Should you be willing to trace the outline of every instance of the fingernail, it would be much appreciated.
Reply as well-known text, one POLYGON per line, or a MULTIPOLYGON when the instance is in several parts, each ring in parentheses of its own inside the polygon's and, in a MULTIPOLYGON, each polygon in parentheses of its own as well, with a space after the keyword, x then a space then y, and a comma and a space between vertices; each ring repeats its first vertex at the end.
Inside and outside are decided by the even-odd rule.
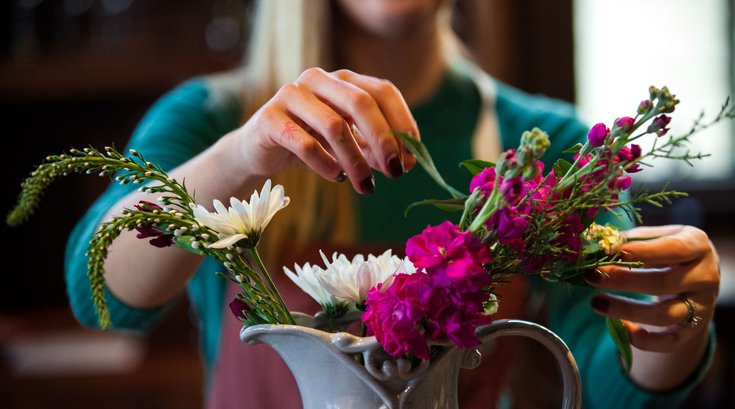
POLYGON ((602 275, 600 271, 596 269, 592 269, 584 272, 584 277, 585 281, 592 283, 598 283, 601 281, 602 275))
POLYGON ((609 307, 609 302, 607 299, 599 297, 593 297, 591 304, 592 308, 600 312, 607 312, 607 311, 609 307))
POLYGON ((387 162, 388 169, 392 177, 400 177, 404 172, 403 166, 398 155, 391 157, 387 162))
POLYGON ((375 183, 374 178, 371 176, 363 180, 360 184, 361 189, 363 194, 365 194, 369 195, 373 193, 374 193, 375 187, 375 183))
POLYGON ((343 182, 346 180, 347 176, 345 172, 344 171, 340 171, 340 172, 336 178, 336 181, 339 182, 343 182))

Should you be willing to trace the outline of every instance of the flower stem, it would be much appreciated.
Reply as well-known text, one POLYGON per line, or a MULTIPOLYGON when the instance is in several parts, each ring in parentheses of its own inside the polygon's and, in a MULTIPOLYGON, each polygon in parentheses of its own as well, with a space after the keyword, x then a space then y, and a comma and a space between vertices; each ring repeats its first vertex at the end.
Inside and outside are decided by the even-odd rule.
POLYGON ((295 321, 292 316, 290 312, 286 306, 278 290, 273 282, 264 265, 255 247, 249 249, 251 254, 253 257, 266 280, 270 289, 275 296, 282 310, 283 317, 285 323, 294 325, 295 321))

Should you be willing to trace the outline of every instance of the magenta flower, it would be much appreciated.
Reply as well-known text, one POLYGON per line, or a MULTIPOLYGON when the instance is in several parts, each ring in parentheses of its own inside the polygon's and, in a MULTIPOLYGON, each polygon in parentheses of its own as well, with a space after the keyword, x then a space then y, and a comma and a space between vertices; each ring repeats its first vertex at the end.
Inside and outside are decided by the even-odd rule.
POLYGON ((136 238, 140 239, 153 238, 148 242, 155 247, 160 248, 168 247, 173 245, 173 235, 167 234, 160 230, 154 227, 148 226, 136 226, 135 229, 138 233, 136 234, 136 238))
POLYGON ((418 269, 424 269, 431 275, 442 275, 451 280, 456 279, 461 279, 468 276, 484 272, 482 265, 491 261, 491 251, 469 232, 461 232, 458 226, 448 221, 436 226, 429 226, 420 234, 409 239, 406 244, 406 255, 418 269))
POLYGON ((620 176, 614 180, 615 186, 616 189, 620 191, 628 189, 632 183, 632 180, 630 176, 620 176))
POLYGON ((248 303, 241 299, 236 297, 229 303, 229 307, 231 311, 235 317, 242 320, 246 319, 246 313, 252 310, 248 303))
POLYGON ((486 280, 479 285, 469 286, 456 282, 450 286, 437 285, 433 277, 423 272, 418 272, 412 275, 397 274, 392 285, 384 290, 378 286, 369 291, 366 303, 366 309, 361 318, 369 330, 381 344, 386 352, 394 356, 399 356, 409 352, 421 359, 427 360, 431 357, 427 340, 449 339, 462 348, 477 346, 481 343, 475 334, 475 327, 488 324, 493 320, 484 312, 484 304, 491 297, 481 289, 490 282, 486 280))
POLYGON ((550 201, 553 199, 553 189, 556 183, 556 179, 553 168, 546 177, 543 176, 544 164, 540 161, 536 161, 540 171, 536 178, 526 181, 526 187, 527 191, 531 192, 532 206, 532 211, 543 211, 552 204, 550 201))
POLYGON ((493 224, 498 234, 498 238, 501 244, 516 244, 513 247, 519 250, 523 247, 523 242, 514 239, 519 239, 528 228, 529 222, 523 214, 521 214, 517 208, 513 206, 507 206, 492 216, 493 224), (521 248, 516 248, 519 244, 521 248))
POLYGON ((588 135, 588 139, 590 144, 595 147, 598 147, 603 145, 610 131, 604 123, 597 123, 589 130, 588 135))
POLYGON ((524 184, 521 176, 511 178, 502 180, 499 186, 499 190, 503 197, 506 203, 511 204, 517 204, 523 196, 524 192, 525 194, 524 184))
POLYGON ((492 192, 494 184, 496 177, 496 172, 494 167, 488 167, 490 168, 485 168, 471 179, 469 190, 472 192, 479 187, 481 191, 484 195, 489 196, 492 192))
MULTIPOLYGON (((626 164, 634 161, 640 158, 641 154, 641 147, 636 144, 631 144, 629 147, 627 146, 622 147, 618 152, 617 157, 620 163, 626 164)), ((632 165, 625 168, 626 172, 630 173, 634 173, 638 172, 642 170, 638 163, 632 165)))
POLYGON ((392 285, 383 291, 379 285, 370 290, 365 304, 366 309, 361 318, 369 330, 376 338, 386 352, 394 356, 399 356, 409 352, 426 361, 431 357, 425 333, 422 323, 426 315, 426 294, 432 290, 430 278, 425 273, 418 273, 412 274, 397 274, 392 285))
MULTIPOLYGON (((168 247, 173 245, 173 235, 164 233, 163 231, 151 225, 140 225, 135 227, 136 232, 137 230, 136 238, 140 239, 153 238, 148 242, 155 247, 160 248, 168 247)), ((142 200, 137 204, 133 206, 140 211, 151 212, 155 210, 160 211, 163 209, 155 203, 142 200)))
POLYGON ((568 262, 574 262, 578 260, 581 255, 582 245, 582 241, 579 234, 584 230, 584 226, 581 221, 581 217, 577 214, 568 215, 559 229, 559 238, 558 236, 554 243, 561 247, 565 247, 567 252, 561 259, 568 262))

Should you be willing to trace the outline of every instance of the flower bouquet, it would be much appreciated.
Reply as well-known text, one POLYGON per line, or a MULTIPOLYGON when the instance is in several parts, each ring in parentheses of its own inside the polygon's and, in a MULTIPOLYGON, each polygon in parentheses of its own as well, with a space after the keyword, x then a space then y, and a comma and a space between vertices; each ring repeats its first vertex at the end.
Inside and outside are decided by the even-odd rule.
MULTIPOLYGON (((603 214, 640 221, 639 203, 660 206, 686 194, 671 190, 629 192, 631 174, 642 170, 648 159, 660 157, 688 161, 705 156, 685 149, 693 134, 723 119, 735 117, 735 110, 728 100, 714 119, 704 124, 700 117, 688 132, 679 136, 668 135, 668 125, 678 100, 665 88, 650 87, 647 98, 638 105, 635 115, 617 118, 610 126, 598 122, 589 131, 587 140, 565 150, 574 155, 574 162, 559 159, 547 170, 540 160, 550 145, 548 134, 536 128, 522 134, 519 147, 502 152, 496 163, 472 160, 461 163, 473 176, 466 193, 448 185, 435 167, 425 146, 408 135, 395 132, 430 176, 452 196, 447 199, 431 199, 418 203, 461 212, 458 224, 448 221, 425 229, 406 241, 406 259, 387 253, 349 258, 341 254, 322 255, 324 265, 296 265, 283 271, 324 308, 317 317, 324 328, 340 329, 345 316, 359 314, 364 335, 373 335, 386 353, 394 357, 406 357, 415 364, 431 359, 435 342, 451 342, 463 350, 480 344, 476 329, 490 323, 498 305, 496 289, 514 275, 537 276, 556 282, 585 285, 581 277, 585 271, 612 264, 636 267, 636 262, 625 261, 617 249, 624 239, 615 226, 598 224, 594 221, 603 214), (645 153, 636 142, 645 135, 654 135, 656 142, 645 153)), ((17 205, 8 215, 7 223, 15 226, 30 216, 37 207, 44 189, 56 178, 69 173, 85 173, 113 177, 120 183, 141 184, 140 190, 157 196, 156 201, 143 201, 103 224, 88 245, 88 272, 101 329, 111 326, 104 298, 104 263, 110 243, 125 230, 137 230, 137 236, 158 247, 175 245, 195 253, 215 258, 223 265, 219 275, 238 284, 240 291, 229 307, 246 328, 260 324, 297 324, 257 253, 257 244, 271 218, 290 202, 282 186, 266 181, 261 190, 253 193, 249 201, 232 198, 228 207, 215 199, 212 212, 196 202, 183 184, 169 177, 165 171, 133 149, 128 157, 109 147, 102 152, 91 147, 49 157, 23 182, 17 205)), ((620 321, 608 319, 608 327, 629 369, 631 357, 626 330, 620 321)))

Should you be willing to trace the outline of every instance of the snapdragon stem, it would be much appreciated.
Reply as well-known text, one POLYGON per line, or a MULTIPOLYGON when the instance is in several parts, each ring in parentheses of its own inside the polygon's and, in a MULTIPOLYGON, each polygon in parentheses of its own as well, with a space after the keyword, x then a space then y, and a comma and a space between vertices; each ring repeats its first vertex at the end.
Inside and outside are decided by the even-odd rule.
POLYGON ((292 316, 290 312, 286 306, 278 290, 273 282, 264 265, 255 247, 248 249, 253 257, 266 280, 273 294, 276 298, 279 304, 283 314, 283 318, 285 323, 295 325, 295 321, 292 316))

